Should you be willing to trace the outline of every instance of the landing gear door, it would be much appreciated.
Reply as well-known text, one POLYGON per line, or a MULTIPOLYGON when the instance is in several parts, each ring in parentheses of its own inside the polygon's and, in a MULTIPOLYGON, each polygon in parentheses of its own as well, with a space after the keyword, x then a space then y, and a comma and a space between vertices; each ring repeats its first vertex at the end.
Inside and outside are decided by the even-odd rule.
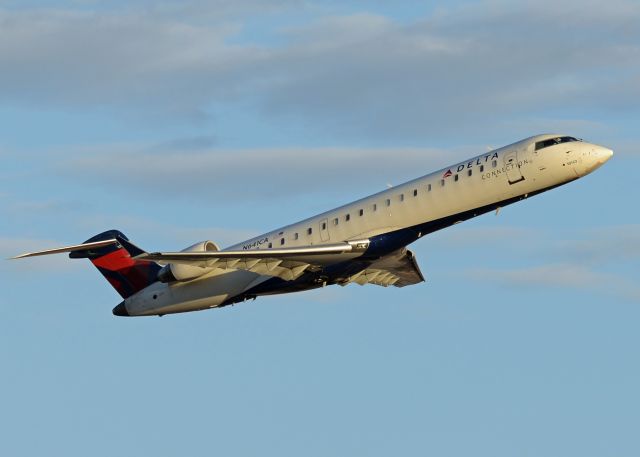
POLYGON ((321 241, 329 241, 330 237, 329 236, 329 232, 328 228, 329 224, 328 223, 328 219, 324 219, 319 222, 319 228, 321 241))
POLYGON ((507 176, 509 184, 514 184, 521 181, 525 179, 521 172, 521 168, 519 164, 517 154, 517 150, 512 150, 505 153, 504 158, 504 166, 507 176))

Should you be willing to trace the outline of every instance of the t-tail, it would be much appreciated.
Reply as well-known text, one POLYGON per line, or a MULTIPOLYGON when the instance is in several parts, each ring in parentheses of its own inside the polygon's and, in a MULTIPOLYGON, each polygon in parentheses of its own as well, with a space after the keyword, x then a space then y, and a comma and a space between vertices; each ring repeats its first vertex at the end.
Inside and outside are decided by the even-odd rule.
POLYGON ((113 239, 118 241, 105 246, 83 250, 70 251, 69 258, 88 258, 119 294, 125 299, 157 281, 157 276, 161 267, 156 262, 132 259, 146 252, 132 244, 124 234, 117 230, 109 230, 88 239, 84 244, 113 239))
POLYGON ((145 260, 137 260, 133 258, 146 252, 136 246, 121 232, 117 230, 108 230, 93 237, 81 244, 77 245, 23 254, 14 258, 20 258, 67 252, 70 258, 88 258, 118 293, 125 299, 157 281, 157 275, 161 268, 156 262, 145 260))

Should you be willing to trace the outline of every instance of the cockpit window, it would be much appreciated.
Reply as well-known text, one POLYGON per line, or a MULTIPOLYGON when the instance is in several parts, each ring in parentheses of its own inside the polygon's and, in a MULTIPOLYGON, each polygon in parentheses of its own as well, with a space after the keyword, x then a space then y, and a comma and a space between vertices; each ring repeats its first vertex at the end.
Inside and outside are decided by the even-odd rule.
POLYGON ((542 141, 536 142, 535 146, 535 150, 537 151, 544 148, 558 144, 570 142, 575 142, 580 140, 573 137, 567 136, 562 137, 558 137, 549 139, 542 141))

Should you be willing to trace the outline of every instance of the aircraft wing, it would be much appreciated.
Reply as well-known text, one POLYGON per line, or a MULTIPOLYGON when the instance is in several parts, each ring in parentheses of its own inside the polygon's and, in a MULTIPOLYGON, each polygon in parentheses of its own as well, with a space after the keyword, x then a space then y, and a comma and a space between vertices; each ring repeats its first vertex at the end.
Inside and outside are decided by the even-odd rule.
POLYGON ((386 287, 390 285, 401 287, 412 285, 425 281, 425 279, 420 270, 413 253, 409 250, 403 248, 390 254, 371 264, 367 269, 348 278, 342 285, 346 285, 354 282, 360 285, 371 284, 378 285, 386 287))
MULTIPOLYGON (((250 250, 198 251, 140 253, 132 259, 154 261, 160 264, 173 264, 197 267, 208 270, 217 269, 238 269, 250 271, 263 275, 279 277, 285 280, 295 280, 306 271, 317 271, 325 265, 353 259, 361 255, 369 247, 369 240, 357 240, 331 244, 285 248, 250 250)), ((369 284, 402 287, 419 283, 425 280, 418 266, 413 253, 406 249, 401 249, 374 262, 366 269, 348 278, 339 284, 344 285, 354 282, 361 285, 369 284)), ((112 244, 118 244, 116 238, 24 254, 14 257, 19 258, 100 248, 112 244)))
POLYGON ((369 240, 359 240, 331 244, 299 247, 253 250, 237 250, 182 252, 164 252, 144 253, 135 257, 135 260, 150 260, 162 264, 171 264, 184 265, 206 269, 240 269, 254 272, 263 275, 278 277, 287 280, 295 280, 307 270, 313 271, 319 269, 324 265, 352 259, 361 255, 369 246, 369 240))

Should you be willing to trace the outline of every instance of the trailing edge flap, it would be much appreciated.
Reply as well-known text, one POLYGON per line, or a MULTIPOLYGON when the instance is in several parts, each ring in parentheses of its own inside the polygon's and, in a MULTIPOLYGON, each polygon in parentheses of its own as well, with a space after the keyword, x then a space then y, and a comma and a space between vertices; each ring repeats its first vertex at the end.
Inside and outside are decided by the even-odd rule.
POLYGON ((312 271, 324 265, 354 258, 360 256, 369 246, 369 240, 360 240, 329 244, 284 248, 248 250, 232 250, 197 252, 162 252, 145 253, 135 257, 136 260, 151 260, 163 264, 183 264, 205 268, 238 269, 250 271, 263 275, 278 277, 287 280, 292 280, 298 278, 308 269, 312 271))
POLYGON ((350 277, 342 284, 345 285, 354 282, 361 285, 370 284, 378 285, 386 287, 390 285, 401 287, 417 284, 426 280, 425 279, 416 261, 413 253, 409 250, 403 248, 390 254, 371 264, 368 268, 357 274, 350 277))

